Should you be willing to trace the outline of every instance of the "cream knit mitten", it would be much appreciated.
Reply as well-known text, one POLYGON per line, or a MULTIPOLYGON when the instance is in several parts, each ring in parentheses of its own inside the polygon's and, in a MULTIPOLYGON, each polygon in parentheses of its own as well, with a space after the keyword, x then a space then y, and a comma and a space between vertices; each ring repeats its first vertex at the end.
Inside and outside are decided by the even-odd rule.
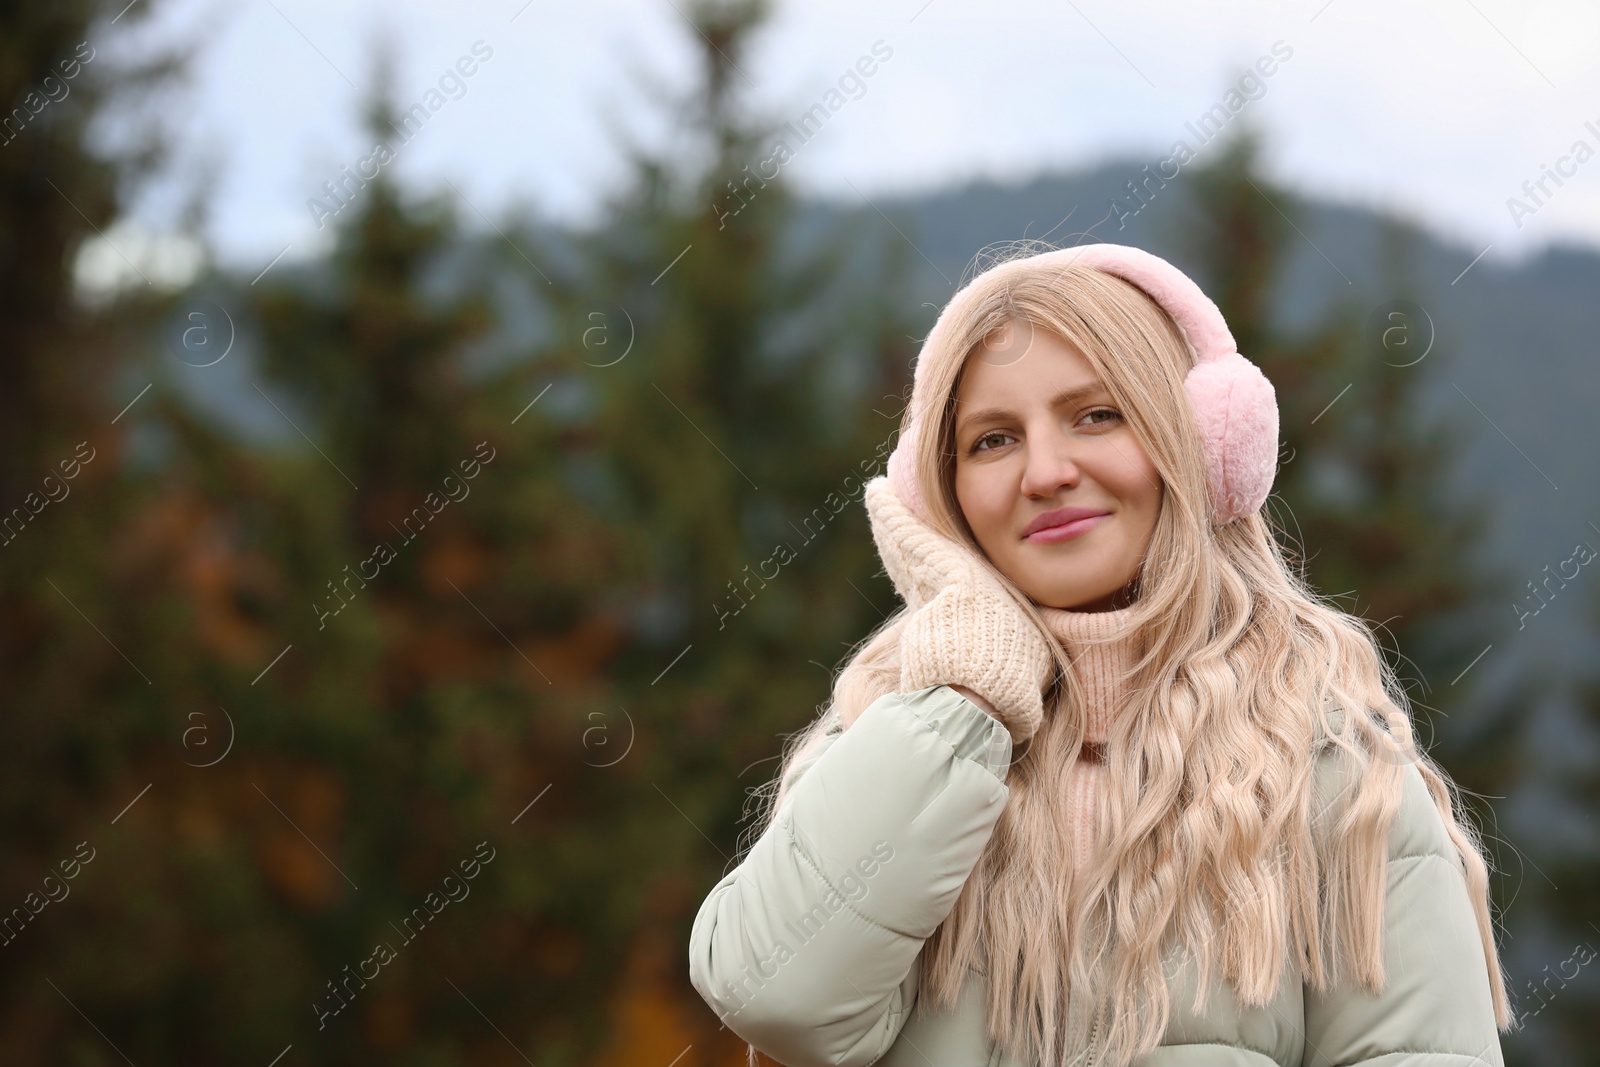
POLYGON ((864 495, 875 543, 887 572, 903 599, 914 611, 900 637, 901 692, 908 692, 936 684, 964 685, 987 699, 1018 745, 1032 736, 1043 718, 1042 693, 1053 673, 1054 661, 1045 640, 969 547, 943 536, 913 514, 881 475, 867 484, 864 495))

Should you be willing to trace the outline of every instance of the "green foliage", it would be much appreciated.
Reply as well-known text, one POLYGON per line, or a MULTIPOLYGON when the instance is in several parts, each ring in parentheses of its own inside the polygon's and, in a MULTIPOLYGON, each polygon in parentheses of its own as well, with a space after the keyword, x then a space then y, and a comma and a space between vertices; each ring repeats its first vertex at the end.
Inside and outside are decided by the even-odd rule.
MULTIPOLYGON (((473 239, 452 197, 414 198, 382 172, 338 212, 333 252, 310 266, 279 265, 263 278, 208 277, 189 295, 126 298, 106 315, 136 340, 105 359, 134 380, 171 318, 213 298, 238 328, 251 401, 286 429, 286 446, 254 446, 193 410, 165 370, 133 414, 113 425, 98 398, 52 394, 50 346, 14 347, 7 366, 59 428, 25 427, 31 457, 7 462, 14 497, 89 424, 103 456, 86 466, 73 495, 8 549, 8 678, 19 701, 3 794, 12 834, 0 886, 16 904, 81 840, 96 850, 62 902, 48 905, 7 944, 5 1062, 244 1062, 268 1062, 289 1044, 296 1063, 631 1062, 637 1048, 742 1051, 688 988, 680 951, 699 896, 737 847, 747 787, 770 776, 782 735, 803 725, 827 694, 827 667, 879 617, 863 595, 877 566, 853 496, 892 422, 871 412, 876 395, 902 387, 911 359, 891 277, 843 286, 844 236, 798 242, 786 177, 746 186, 747 206, 730 218, 716 207, 771 131, 739 117, 730 72, 765 9, 750 4, 696 9, 703 79, 673 116, 707 152, 631 153, 635 177, 596 231, 566 238, 522 224, 473 239), (531 306, 545 329, 520 341, 510 321, 531 306), (127 462, 140 438, 164 443, 155 462, 127 462)), ((69 204, 0 190, 0 210, 32 210, 40 248, 65 249, 84 232, 69 204)), ((75 149, 80 127, 55 131, 78 190, 100 183, 99 225, 112 213, 112 170, 75 149)), ((68 334, 64 269, 28 310, 52 345, 68 334)), ((394 126, 381 64, 366 122, 378 138, 394 126)))

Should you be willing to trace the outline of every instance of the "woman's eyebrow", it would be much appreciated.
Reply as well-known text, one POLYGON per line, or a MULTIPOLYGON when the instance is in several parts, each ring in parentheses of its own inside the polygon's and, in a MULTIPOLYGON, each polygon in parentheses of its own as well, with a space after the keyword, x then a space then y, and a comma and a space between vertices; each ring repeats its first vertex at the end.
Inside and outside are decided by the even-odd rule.
MULTIPOLYGON (((1065 389, 1054 395, 1050 400, 1050 406, 1055 407, 1074 402, 1097 395, 1107 395, 1104 385, 1099 380, 1087 384, 1065 389)), ((956 427, 958 434, 973 422, 1002 421, 1016 418, 1016 413, 1008 409, 992 407, 968 413, 960 419, 956 427)))

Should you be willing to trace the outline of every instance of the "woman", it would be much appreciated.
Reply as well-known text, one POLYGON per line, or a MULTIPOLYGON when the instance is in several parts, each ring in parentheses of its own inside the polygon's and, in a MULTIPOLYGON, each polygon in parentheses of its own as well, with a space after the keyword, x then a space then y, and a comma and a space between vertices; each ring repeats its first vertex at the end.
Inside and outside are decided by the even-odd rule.
POLYGON ((1102 243, 1013 258, 982 273, 950 300, 924 345, 890 471, 864 491, 875 543, 905 606, 868 638, 837 678, 827 710, 791 742, 766 832, 702 903, 690 940, 691 981, 732 1031, 781 1064, 971 1067, 1073 1064, 1498 1067, 1510 1012, 1489 912, 1487 865, 1444 772, 1413 744, 1405 696, 1363 623, 1325 603, 1290 570, 1261 512, 1278 458, 1277 408, 1271 384, 1239 353, 1218 308, 1172 264, 1133 248, 1102 243))

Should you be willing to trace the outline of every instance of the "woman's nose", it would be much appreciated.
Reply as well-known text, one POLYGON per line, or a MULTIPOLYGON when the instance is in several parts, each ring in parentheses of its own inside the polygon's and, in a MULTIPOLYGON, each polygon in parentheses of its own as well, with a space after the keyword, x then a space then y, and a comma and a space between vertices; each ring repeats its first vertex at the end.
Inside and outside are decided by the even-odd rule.
POLYGON ((1074 487, 1081 478, 1081 471, 1073 454, 1072 443, 1056 431, 1044 434, 1030 434, 1026 450, 1026 467, 1021 488, 1024 493, 1031 496, 1050 497, 1062 486, 1074 487))

